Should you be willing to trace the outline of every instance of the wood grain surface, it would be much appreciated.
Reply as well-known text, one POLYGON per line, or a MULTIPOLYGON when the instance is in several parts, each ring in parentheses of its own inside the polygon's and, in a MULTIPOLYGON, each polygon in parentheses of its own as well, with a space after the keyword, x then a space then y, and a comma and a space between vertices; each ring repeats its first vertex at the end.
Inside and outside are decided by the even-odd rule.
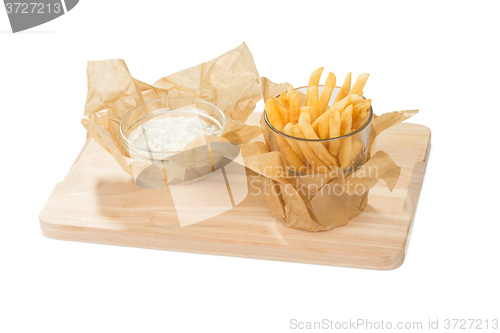
POLYGON ((252 187, 244 200, 231 210, 202 222, 185 227, 180 227, 170 194, 165 190, 144 189, 136 185, 131 177, 121 169, 112 156, 89 138, 64 180, 57 184, 40 215, 42 233, 48 237, 57 239, 178 251, 340 266, 374 269, 395 269, 403 263, 424 174, 430 143, 430 131, 426 126, 404 123, 387 130, 377 138, 376 150, 385 150, 402 169, 398 184, 391 193, 382 181, 371 189, 366 210, 345 226, 329 231, 316 233, 289 228, 270 214, 264 195, 258 195, 258 188, 252 187))

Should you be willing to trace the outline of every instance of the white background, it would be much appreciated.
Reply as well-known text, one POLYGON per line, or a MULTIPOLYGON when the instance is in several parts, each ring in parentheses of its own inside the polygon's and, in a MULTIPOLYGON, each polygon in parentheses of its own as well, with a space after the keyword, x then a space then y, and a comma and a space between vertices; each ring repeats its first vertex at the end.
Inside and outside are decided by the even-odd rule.
POLYGON ((0 332, 291 332, 290 319, 302 321, 365 319, 395 321, 458 318, 499 319, 499 271, 498 163, 500 67, 498 1, 421 1, 412 3, 400 1, 186 1, 109 1, 83 0, 70 13, 24 33, 12 34, 4 8, 0 8, 0 142, 1 146, 0 275, 0 332), (62 180, 84 143, 85 131, 80 121, 86 96, 86 60, 124 58, 133 76, 150 84, 158 78, 211 59, 237 46, 245 41, 253 54, 259 73, 277 82, 306 83, 311 70, 323 66, 342 80, 346 73, 372 73, 364 94, 372 98, 376 113, 419 107, 420 113, 410 121, 428 126, 432 132, 432 147, 405 264, 393 271, 376 271, 160 251, 52 240, 42 237, 37 217, 56 183, 62 180))

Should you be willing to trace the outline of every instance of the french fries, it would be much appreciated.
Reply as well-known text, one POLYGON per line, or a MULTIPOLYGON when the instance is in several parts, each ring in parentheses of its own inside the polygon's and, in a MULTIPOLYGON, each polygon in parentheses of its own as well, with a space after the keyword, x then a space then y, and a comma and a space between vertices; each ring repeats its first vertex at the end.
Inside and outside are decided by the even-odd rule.
POLYGON ((352 88, 349 93, 350 94, 355 94, 359 95, 361 94, 366 83, 368 79, 369 75, 369 74, 366 73, 364 74, 359 75, 354 84, 352 88))
POLYGON ((310 114, 312 121, 316 120, 319 115, 319 91, 318 87, 320 79, 323 69, 323 67, 321 67, 312 72, 310 78, 306 96, 306 106, 311 107, 310 114))
POLYGON ((306 167, 306 166, 299 156, 296 154, 294 150, 289 147, 287 147, 285 151, 285 157, 288 162, 289 166, 294 169, 298 172, 304 168, 306 167))
MULTIPOLYGON (((342 169, 347 169, 351 163, 352 157, 352 137, 347 137, 341 140, 338 155, 340 164, 342 169)), ((344 111, 341 116, 341 135, 345 135, 351 132, 352 128, 352 116, 353 106, 349 104, 344 111)))
POLYGON ((346 97, 349 93, 350 92, 351 80, 351 75, 350 71, 344 80, 344 81, 335 99, 333 104, 334 104, 346 97))
POLYGON ((363 151, 363 143, 358 139, 352 141, 352 160, 356 160, 356 158, 360 157, 363 151))
MULTIPOLYGON (((286 92, 282 92, 279 97, 278 99, 281 105, 282 105, 287 109, 289 109, 289 100, 286 92)), ((293 87, 292 88, 293 90, 293 87)))
POLYGON ((319 126, 319 121, 320 123, 321 119, 326 117, 332 112, 337 111, 341 112, 349 105, 356 104, 362 101, 363 98, 359 96, 354 94, 355 95, 349 95, 344 98, 325 111, 322 115, 315 120, 312 124, 315 130, 317 130, 319 126))
POLYGON ((353 115, 353 130, 355 130, 362 126, 366 121, 368 117, 368 110, 371 104, 371 99, 366 99, 354 106, 353 115))
POLYGON ((287 135, 281 136, 276 133, 272 133, 277 147, 282 154, 288 166, 298 171, 315 172, 324 172, 337 166, 346 171, 360 159, 365 148, 364 144, 359 138, 347 135, 361 127, 368 120, 371 100, 362 98, 363 93, 369 74, 362 74, 358 76, 351 88, 351 73, 347 74, 333 103, 329 105, 336 82, 336 76, 330 72, 327 78, 320 96, 318 87, 323 70, 322 66, 311 73, 305 97, 301 99, 301 94, 290 85, 287 92, 283 92, 277 97, 272 97, 266 101, 265 110, 269 123, 278 131, 287 135), (340 138, 336 140, 327 140, 333 138, 340 138), (298 140, 292 138, 306 139, 298 140))
MULTIPOLYGON (((291 139, 287 138, 287 142, 304 164, 307 164, 307 160, 299 146, 296 140, 291 139)), ((283 132, 288 135, 293 137, 294 135, 293 128, 293 124, 289 123, 283 128, 283 132)))
MULTIPOLYGON (((340 137, 341 135, 341 121, 340 112, 338 110, 331 112, 329 115, 329 137, 331 138, 340 137)), ((329 142, 329 150, 332 155, 337 156, 340 144, 340 140, 334 140, 329 142)))
POLYGON ((320 115, 325 112, 328 107, 329 102, 336 83, 336 79, 335 75, 331 72, 330 72, 327 77, 323 90, 320 97, 319 104, 319 114, 317 115, 320 115))
MULTIPOLYGON (((326 168, 326 166, 316 155, 306 141, 297 141, 298 144, 301 150, 307 159, 308 162, 313 169, 319 169, 326 168)), ((300 128, 298 124, 297 124, 293 126, 293 130, 294 136, 300 138, 305 139, 305 137, 300 128)))
POLYGON ((289 121, 292 125, 297 123, 299 118, 300 112, 300 95, 299 93, 294 91, 292 86, 290 85, 289 91, 287 95, 289 99, 289 109, 288 107, 289 115, 289 121))
POLYGON ((276 99, 271 99, 266 102, 265 106, 265 110, 267 117, 269 121, 273 127, 280 131, 282 130, 284 126, 277 103, 276 99))
POLYGON ((289 119, 289 117, 288 108, 281 103, 274 97, 271 97, 276 100, 276 103, 274 103, 278 108, 279 112, 281 116, 282 122, 284 124, 288 123, 289 119))
POLYGON ((330 127, 328 118, 325 118, 320 122, 319 127, 319 138, 322 139, 328 139, 331 137, 329 127, 330 127))
MULTIPOLYGON (((314 141, 308 141, 308 143, 311 148, 321 161, 326 165, 331 168, 334 166, 340 166, 337 160, 334 156, 330 154, 326 147, 320 142, 314 141)), ((301 113, 298 124, 302 132, 307 139, 312 140, 319 140, 319 138, 313 129, 311 124, 309 111, 301 113)))

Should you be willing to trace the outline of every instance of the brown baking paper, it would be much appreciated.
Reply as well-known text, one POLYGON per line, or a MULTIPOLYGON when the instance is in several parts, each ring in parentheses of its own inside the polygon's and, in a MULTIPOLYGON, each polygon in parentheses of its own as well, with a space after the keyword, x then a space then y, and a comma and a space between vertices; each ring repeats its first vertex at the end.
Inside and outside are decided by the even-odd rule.
MULTIPOLYGON (((369 191, 380 179, 384 180, 388 188, 392 191, 399 179, 400 169, 386 152, 378 151, 371 156, 371 151, 376 136, 384 130, 409 118, 419 110, 409 110, 392 112, 374 117, 371 128, 368 158, 364 165, 350 175, 344 178, 341 168, 334 168, 327 173, 320 173, 295 176, 288 174, 286 165, 280 152, 270 150, 266 140, 266 144, 259 142, 252 142, 241 146, 246 166, 261 175, 267 178, 265 189, 268 205, 273 215, 282 219, 286 225, 294 228, 311 231, 329 230, 347 224, 349 220, 361 213, 366 206, 369 191)), ((271 88, 273 84, 265 84, 271 88)))
POLYGON ((261 90, 258 73, 249 49, 244 43, 236 48, 212 60, 165 77, 150 85, 133 78, 130 73, 124 61, 119 59, 89 62, 87 71, 88 81, 88 93, 82 123, 90 136, 112 155, 124 170, 135 177, 152 164, 130 158, 126 149, 122 146, 119 127, 121 120, 128 111, 141 104, 158 98, 175 96, 194 97, 207 101, 215 105, 225 113, 227 120, 223 135, 226 140, 234 144, 240 144, 248 142, 261 133, 260 127, 247 125, 245 121, 254 109, 256 104, 261 98, 261 90))

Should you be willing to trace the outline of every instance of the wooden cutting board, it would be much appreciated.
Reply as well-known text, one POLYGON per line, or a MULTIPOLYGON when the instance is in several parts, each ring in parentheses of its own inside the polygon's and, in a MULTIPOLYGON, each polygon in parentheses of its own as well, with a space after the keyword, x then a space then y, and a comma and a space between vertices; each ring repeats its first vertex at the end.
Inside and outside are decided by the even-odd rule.
POLYGON ((370 190, 368 204, 365 211, 344 226, 330 231, 316 233, 289 228, 270 214, 264 195, 257 196, 253 186, 244 200, 234 208, 216 217, 185 227, 180 227, 169 191, 144 189, 136 185, 131 177, 121 169, 114 159, 92 139, 88 139, 80 154, 64 180, 57 184, 40 215, 42 233, 48 238, 188 252, 297 262, 374 269, 395 269, 403 263, 423 178, 430 145, 430 131, 426 126, 404 123, 387 130, 377 137, 376 150, 385 150, 402 169, 399 182, 391 193, 382 181, 370 190))

